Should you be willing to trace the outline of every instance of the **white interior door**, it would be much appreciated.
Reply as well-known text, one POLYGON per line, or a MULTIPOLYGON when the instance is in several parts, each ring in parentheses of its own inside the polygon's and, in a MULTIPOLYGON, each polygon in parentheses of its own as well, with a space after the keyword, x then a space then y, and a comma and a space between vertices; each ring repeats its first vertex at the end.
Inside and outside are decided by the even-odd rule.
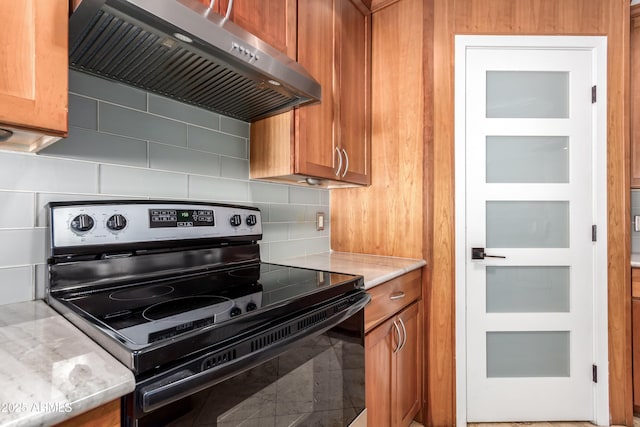
POLYGON ((595 244, 592 239, 595 211, 594 149, 596 140, 592 99, 594 76, 593 51, 582 49, 498 47, 466 50, 465 149, 466 177, 465 247, 466 303, 466 397, 468 421, 592 420, 594 416, 594 384, 592 380, 595 323, 594 308, 595 244), (476 255, 486 254, 485 259, 472 259, 473 248, 481 248, 476 255))

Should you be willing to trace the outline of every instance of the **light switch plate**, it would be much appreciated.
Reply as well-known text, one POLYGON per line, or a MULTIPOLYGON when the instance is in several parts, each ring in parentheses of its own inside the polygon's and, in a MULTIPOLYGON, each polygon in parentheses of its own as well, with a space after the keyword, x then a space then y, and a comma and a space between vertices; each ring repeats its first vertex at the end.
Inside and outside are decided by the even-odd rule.
POLYGON ((316 227, 317 231, 321 231, 324 230, 325 227, 324 222, 325 216, 324 212, 317 212, 316 215, 316 227))

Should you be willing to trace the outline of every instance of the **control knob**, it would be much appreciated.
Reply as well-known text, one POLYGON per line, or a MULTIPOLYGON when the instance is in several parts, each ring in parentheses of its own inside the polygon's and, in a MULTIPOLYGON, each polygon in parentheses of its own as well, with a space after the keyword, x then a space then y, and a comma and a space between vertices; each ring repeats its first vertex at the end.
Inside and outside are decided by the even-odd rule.
POLYGON ((230 317, 234 317, 240 315, 242 312, 240 308, 236 306, 232 308, 229 313, 230 317))
POLYGON ((231 226, 236 227, 241 225, 242 219, 241 221, 241 217, 239 214, 235 214, 231 216, 230 221, 231 226))
POLYGON ((86 214, 80 214, 73 218, 70 224, 72 230, 77 233, 84 233, 92 229, 94 225, 94 219, 90 215, 86 214))
POLYGON ((257 219, 256 215, 252 214, 249 214, 246 219, 246 223, 248 226, 252 226, 256 225, 257 221, 257 219))
POLYGON ((109 230, 115 231, 119 231, 125 228, 127 224, 127 220, 126 219, 122 214, 115 214, 108 218, 106 225, 109 230))
POLYGON ((249 302, 246 307, 246 311, 248 312, 253 311, 257 309, 257 305, 253 302, 249 302))

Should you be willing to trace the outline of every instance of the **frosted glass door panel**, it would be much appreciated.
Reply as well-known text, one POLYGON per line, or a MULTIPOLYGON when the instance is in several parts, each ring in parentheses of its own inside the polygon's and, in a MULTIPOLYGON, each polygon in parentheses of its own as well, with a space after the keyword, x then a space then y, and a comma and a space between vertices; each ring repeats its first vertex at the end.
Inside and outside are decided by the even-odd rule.
POLYGON ((569 248, 569 202, 563 201, 486 201, 486 247, 491 248, 569 248))
POLYGON ((486 136, 486 183, 569 183, 569 141, 567 136, 486 136))
POLYGON ((506 377, 510 378, 519 377, 570 377, 570 333, 566 331, 527 331, 525 332, 487 332, 487 378, 506 377))
POLYGON ((486 78, 486 118, 569 118, 569 72, 520 71, 487 71, 486 78))
POLYGON ((519 266, 515 267, 499 266, 486 266, 486 313, 522 313, 545 312, 569 312, 570 304, 570 268, 563 266, 519 266))

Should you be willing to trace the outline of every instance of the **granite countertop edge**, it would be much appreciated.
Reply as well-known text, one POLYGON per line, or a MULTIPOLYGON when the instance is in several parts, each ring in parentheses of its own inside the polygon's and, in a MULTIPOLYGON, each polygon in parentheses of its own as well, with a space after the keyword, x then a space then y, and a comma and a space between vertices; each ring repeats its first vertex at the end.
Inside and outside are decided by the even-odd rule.
POLYGON ((331 251, 315 254, 280 259, 272 261, 272 263, 296 267, 317 269, 340 273, 356 274, 364 276, 365 289, 369 289, 412 271, 421 268, 426 265, 426 261, 422 259, 384 256, 331 251))
POLYGON ((37 300, 0 306, 0 339, 4 341, 0 352, 0 360, 4 360, 0 367, 0 427, 51 425, 62 422, 112 401, 132 392, 135 387, 135 380, 132 372, 43 301, 37 300))
POLYGON ((636 267, 636 268, 640 267, 640 252, 636 253, 631 253, 631 267, 636 267))

